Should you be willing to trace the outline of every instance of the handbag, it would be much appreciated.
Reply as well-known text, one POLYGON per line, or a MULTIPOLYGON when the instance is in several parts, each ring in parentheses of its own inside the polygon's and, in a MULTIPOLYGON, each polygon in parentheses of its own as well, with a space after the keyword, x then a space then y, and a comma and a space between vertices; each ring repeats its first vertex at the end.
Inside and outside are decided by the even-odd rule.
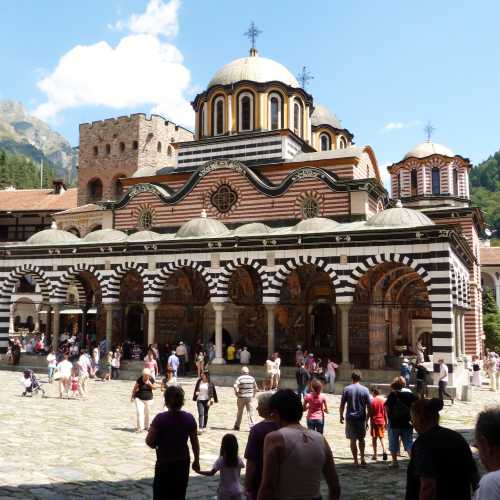
POLYGON ((59 370, 55 369, 57 370, 54 371, 53 380, 57 380, 56 381, 60 379, 61 378, 61 374, 60 374, 59 370))

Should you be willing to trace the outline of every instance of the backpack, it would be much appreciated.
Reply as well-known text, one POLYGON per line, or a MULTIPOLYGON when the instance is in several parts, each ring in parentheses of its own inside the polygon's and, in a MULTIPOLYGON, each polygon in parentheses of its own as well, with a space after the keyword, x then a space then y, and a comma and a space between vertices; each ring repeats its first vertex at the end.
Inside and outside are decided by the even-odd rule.
POLYGON ((396 393, 396 401, 392 406, 390 410, 389 415, 391 420, 402 421, 408 421, 409 423, 410 417, 410 409, 400 398, 398 393, 396 393))

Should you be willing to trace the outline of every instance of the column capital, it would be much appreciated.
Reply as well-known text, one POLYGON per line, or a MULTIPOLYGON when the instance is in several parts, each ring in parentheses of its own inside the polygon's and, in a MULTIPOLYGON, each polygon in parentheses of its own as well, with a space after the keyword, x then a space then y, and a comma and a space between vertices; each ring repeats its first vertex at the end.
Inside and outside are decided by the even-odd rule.
POLYGON ((216 312, 220 311, 220 312, 224 311, 225 307, 226 307, 226 303, 220 303, 212 302, 212 306, 213 308, 216 312))
POLYGON ((102 304, 102 305, 105 311, 112 311, 117 309, 122 305, 118 302, 109 302, 102 304))
POLYGON ((268 312, 269 311, 273 311, 277 308, 275 307, 279 304, 273 303, 265 303, 264 305, 268 312))
POLYGON ((336 304, 342 312, 348 312, 351 308, 353 304, 354 303, 351 302, 347 303, 338 303, 336 304))
POLYGON ((156 310, 160 304, 158 302, 156 303, 146 303, 144 304, 148 312, 152 312, 156 311, 156 310))

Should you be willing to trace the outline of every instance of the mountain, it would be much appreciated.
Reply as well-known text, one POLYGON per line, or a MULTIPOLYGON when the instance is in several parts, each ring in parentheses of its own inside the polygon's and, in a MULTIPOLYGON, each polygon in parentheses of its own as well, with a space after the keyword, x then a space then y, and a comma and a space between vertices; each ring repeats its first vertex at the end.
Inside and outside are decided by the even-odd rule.
POLYGON ((500 238, 500 151, 498 151, 478 165, 472 168, 470 175, 471 197, 474 204, 482 208, 485 213, 485 217, 488 224, 493 232, 493 237, 496 239, 500 238))
POLYGON ((0 149, 32 159, 36 163, 43 161, 53 167, 57 177, 64 178, 69 184, 76 179, 76 170, 73 159, 74 154, 71 146, 63 136, 51 129, 49 125, 35 117, 30 115, 22 103, 8 100, 0 100, 0 149))

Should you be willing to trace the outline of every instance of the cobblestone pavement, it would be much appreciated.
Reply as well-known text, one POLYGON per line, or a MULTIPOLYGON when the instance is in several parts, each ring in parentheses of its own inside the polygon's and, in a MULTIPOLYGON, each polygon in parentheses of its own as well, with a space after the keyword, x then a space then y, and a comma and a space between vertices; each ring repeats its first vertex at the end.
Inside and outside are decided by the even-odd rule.
MULTIPOLYGON (((0 500, 11 498, 57 500, 75 498, 98 499, 144 499, 152 497, 151 487, 155 455, 144 443, 145 434, 134 434, 135 416, 134 406, 130 402, 131 381, 91 382, 89 400, 59 400, 56 385, 43 384, 48 397, 23 398, 19 373, 0 372, 0 440, 2 452, 0 456, 0 500)), ((404 461, 399 470, 390 469, 387 463, 370 463, 366 470, 355 469, 351 462, 350 454, 343 427, 338 420, 339 396, 327 395, 330 412, 326 420, 326 436, 333 448, 342 486, 344 499, 400 499, 404 497, 406 466, 404 461)), ((236 407, 231 388, 219 388, 221 403, 211 408, 208 432, 200 436, 202 468, 209 468, 217 458, 221 437, 233 427, 236 407)), ((483 389, 474 393, 474 403, 457 402, 454 406, 446 406, 442 420, 444 425, 464 432, 468 440, 472 439, 472 430, 477 412, 487 404, 500 403, 500 396, 483 389)), ((218 479, 201 477, 192 473, 187 497, 201 499, 214 498, 218 479)), ((191 399, 194 380, 185 379, 182 384, 186 391, 187 410, 195 414, 195 406, 191 399)), ((248 429, 245 421, 237 434, 242 454, 248 435, 248 429)), ((154 406, 154 414, 162 410, 161 398, 157 395, 154 406)), ((371 446, 366 455, 371 456, 371 446)))

